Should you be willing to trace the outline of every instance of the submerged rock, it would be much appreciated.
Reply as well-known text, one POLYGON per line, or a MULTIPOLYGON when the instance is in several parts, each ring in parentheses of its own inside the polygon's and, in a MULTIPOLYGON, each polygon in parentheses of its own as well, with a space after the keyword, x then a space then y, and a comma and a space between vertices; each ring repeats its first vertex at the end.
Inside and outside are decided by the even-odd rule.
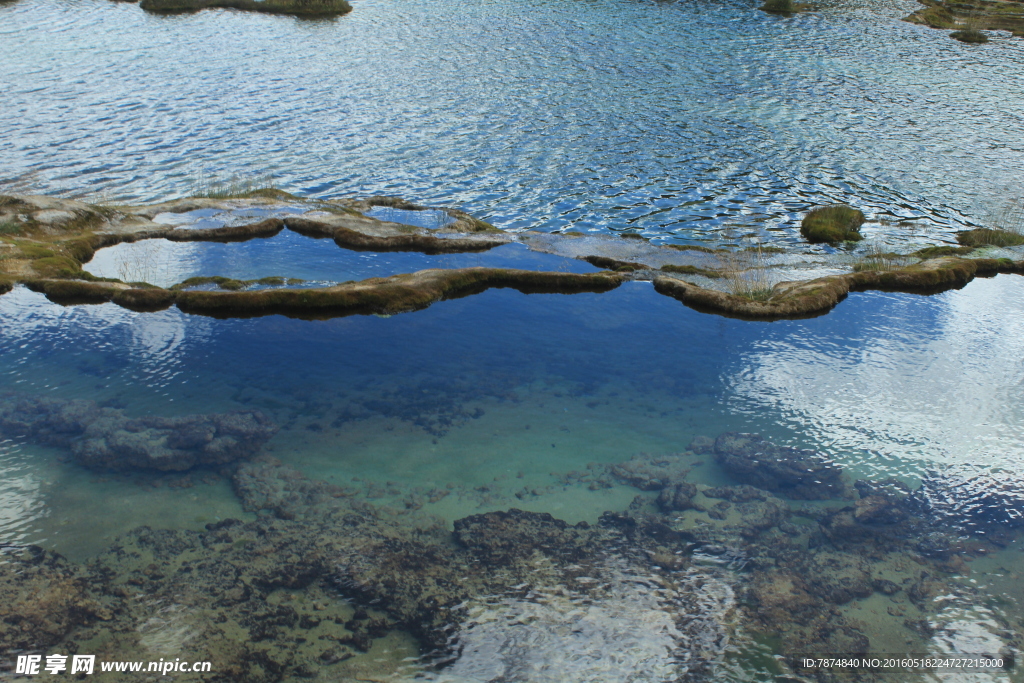
POLYGON ((645 491, 660 490, 668 486, 682 482, 690 472, 690 468, 680 455, 649 455, 645 453, 634 456, 629 461, 610 466, 608 471, 613 477, 621 482, 645 491))
POLYGON ((518 559, 532 555, 537 550, 549 555, 572 559, 584 554, 593 554, 597 548, 599 534, 595 534, 584 521, 572 526, 546 513, 525 512, 514 508, 504 512, 493 512, 470 516, 454 522, 454 537, 459 544, 473 551, 483 559, 495 566, 507 565, 518 559))
POLYGON ((746 483, 796 499, 828 499, 845 497, 849 492, 841 477, 843 470, 813 450, 778 446, 756 434, 726 433, 716 439, 714 449, 716 461, 733 476, 746 483))
POLYGON ((39 651, 57 644, 75 627, 89 624, 98 620, 111 620, 113 613, 111 608, 98 602, 91 593, 87 581, 79 574, 79 570, 58 555, 35 546, 0 545, 0 654, 6 655, 16 651, 39 651))
POLYGON ((692 501, 697 492, 697 488, 693 483, 684 482, 670 487, 664 488, 658 496, 657 503, 663 512, 682 511, 690 508, 694 505, 692 501))
POLYGON ((183 471, 199 466, 218 466, 254 456, 277 429, 276 425, 260 411, 248 411, 175 417, 152 417, 128 418, 122 410, 101 407, 93 401, 49 399, 17 398, 0 403, 0 432, 10 437, 22 437, 47 445, 67 448, 80 463, 90 468, 116 470, 142 468, 163 471, 183 471))
POLYGON ((191 12, 209 8, 228 8, 265 13, 304 16, 334 16, 347 14, 352 8, 347 0, 141 0, 140 5, 146 11, 157 13, 174 13, 191 12))

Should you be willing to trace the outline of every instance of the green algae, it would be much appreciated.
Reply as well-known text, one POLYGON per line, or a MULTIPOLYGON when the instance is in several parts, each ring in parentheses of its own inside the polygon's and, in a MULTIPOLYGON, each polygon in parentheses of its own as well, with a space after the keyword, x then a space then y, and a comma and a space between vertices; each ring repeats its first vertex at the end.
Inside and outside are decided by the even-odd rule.
POLYGON ((681 265, 667 264, 660 268, 661 271, 670 273, 679 274, 697 275, 714 279, 725 277, 722 272, 713 269, 703 268, 691 265, 681 265))
POLYGON ((957 247, 945 246, 933 246, 920 249, 910 255, 923 259, 928 259, 946 256, 963 256, 972 253, 976 248, 972 246, 965 246, 957 247))
POLYGON ((302 279, 274 276, 248 280, 241 280, 219 276, 200 276, 190 278, 180 283, 173 285, 170 289, 176 291, 180 291, 205 285, 214 284, 220 289, 228 291, 239 291, 255 285, 274 286, 295 285, 304 283, 302 279))

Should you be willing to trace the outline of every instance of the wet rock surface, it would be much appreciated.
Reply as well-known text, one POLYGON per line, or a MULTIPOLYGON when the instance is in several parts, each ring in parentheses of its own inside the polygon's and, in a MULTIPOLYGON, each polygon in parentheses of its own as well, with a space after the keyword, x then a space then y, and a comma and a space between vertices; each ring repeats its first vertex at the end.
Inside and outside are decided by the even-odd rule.
MULTIPOLYGON (((626 512, 605 517, 648 528, 662 527, 688 541, 687 564, 700 566, 713 565, 729 569, 739 593, 743 624, 780 639, 780 650, 794 673, 820 681, 897 680, 879 672, 805 671, 797 665, 800 656, 932 651, 932 637, 947 621, 942 609, 948 600, 973 601, 975 588, 957 579, 970 571, 969 562, 999 546, 1002 537, 989 532, 967 540, 952 516, 933 513, 923 489, 914 492, 905 482, 859 480, 851 488, 841 479, 839 470, 817 460, 813 452, 782 449, 757 437, 730 433, 715 439, 694 439, 691 452, 723 454, 723 469, 742 474, 741 481, 761 483, 710 487, 678 480, 638 497, 626 512), (793 469, 808 462, 824 475, 809 481, 793 469), (683 492, 686 504, 676 506, 674 501, 676 490, 683 492)), ((1002 624, 1006 647, 1020 647, 1010 625, 1002 624)), ((646 482, 638 479, 636 487, 644 491, 646 482)))
POLYGON ((12 438, 24 438, 46 445, 67 448, 77 460, 88 468, 106 470, 149 469, 163 471, 183 471, 199 466, 218 466, 254 456, 278 428, 260 411, 243 411, 220 414, 130 418, 118 409, 103 407, 91 401, 9 397, 0 402, 0 433, 12 438))
POLYGON ((997 532, 1001 529, 1024 527, 1024 487, 1018 477, 982 471, 972 468, 961 468, 939 474, 935 472, 923 479, 921 488, 916 496, 928 514, 975 533, 997 532))

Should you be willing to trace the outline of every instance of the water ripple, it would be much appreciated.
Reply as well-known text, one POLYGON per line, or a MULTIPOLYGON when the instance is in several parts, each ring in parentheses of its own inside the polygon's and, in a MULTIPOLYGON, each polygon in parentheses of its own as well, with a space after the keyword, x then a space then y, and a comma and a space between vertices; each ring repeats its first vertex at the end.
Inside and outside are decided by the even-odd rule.
POLYGON ((1022 42, 1000 37, 981 50, 964 46, 937 32, 897 21, 917 5, 828 2, 817 12, 786 19, 758 12, 750 2, 551 1, 461 3, 447 0, 421 7, 385 0, 361 0, 351 16, 313 22, 219 10, 171 17, 146 15, 133 5, 94 0, 28 0, 0 7, 6 55, 0 74, 7 110, 18 113, 0 133, 14 187, 154 200, 187 193, 203 173, 222 178, 270 173, 288 190, 319 196, 386 193, 463 206, 507 229, 618 231, 627 228, 680 241, 730 241, 751 234, 797 242, 796 220, 809 205, 850 200, 873 215, 924 218, 913 229, 874 223, 867 230, 896 242, 949 241, 953 231, 981 220, 1024 165, 1024 148, 1017 133, 1023 122, 1022 42))

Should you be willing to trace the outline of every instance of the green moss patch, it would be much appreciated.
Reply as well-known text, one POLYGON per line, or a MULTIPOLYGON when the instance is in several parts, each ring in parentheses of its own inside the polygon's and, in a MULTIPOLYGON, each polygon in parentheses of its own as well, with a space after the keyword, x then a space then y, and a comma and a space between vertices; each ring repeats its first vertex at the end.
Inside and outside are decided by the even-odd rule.
POLYGON ((592 255, 584 258, 585 261, 596 267, 621 272, 629 272, 648 269, 646 265, 639 263, 623 261, 607 257, 592 255))
POLYGON ((670 273, 692 275, 697 275, 716 279, 724 277, 719 271, 699 267, 691 265, 679 265, 669 264, 661 267, 661 271, 670 273))
POLYGON ((664 247, 680 251, 697 251, 705 253, 717 253, 724 250, 698 245, 689 245, 667 244, 663 244, 664 247))
POLYGON ((828 243, 833 244, 846 241, 859 241, 863 238, 859 231, 860 226, 864 223, 865 218, 862 212, 847 205, 834 205, 812 209, 803 219, 801 225, 801 233, 810 243, 828 243))
POLYGON ((19 221, 9 220, 0 222, 0 236, 14 236, 22 234, 22 232, 25 224, 19 221))
POLYGON ((961 42, 971 44, 980 44, 989 42, 987 35, 982 31, 975 29, 966 29, 951 32, 949 36, 961 42))
POLYGON ((968 247, 994 246, 1001 247, 1017 246, 1024 244, 1024 234, 1005 230, 993 229, 976 229, 968 231, 961 231, 956 234, 957 241, 962 245, 968 247))
POLYGON ((221 290, 230 291, 239 291, 251 286, 259 285, 268 286, 278 286, 302 284, 304 280, 293 278, 288 278, 275 276, 249 280, 241 280, 219 276, 201 276, 190 278, 169 288, 175 291, 181 291, 205 285, 214 284, 221 290))
POLYGON ((968 246, 964 247, 942 246, 927 247, 916 251, 911 255, 924 259, 927 259, 948 256, 960 256, 972 253, 975 247, 968 246))
POLYGON ((140 7, 145 10, 156 13, 173 13, 192 12, 208 8, 228 8, 266 13, 302 16, 322 16, 343 15, 351 11, 351 5, 345 0, 141 0, 140 7))
POLYGON ((955 27, 956 20, 952 12, 946 7, 939 5, 932 6, 918 12, 913 15, 919 18, 921 23, 933 28, 946 29, 955 27))

